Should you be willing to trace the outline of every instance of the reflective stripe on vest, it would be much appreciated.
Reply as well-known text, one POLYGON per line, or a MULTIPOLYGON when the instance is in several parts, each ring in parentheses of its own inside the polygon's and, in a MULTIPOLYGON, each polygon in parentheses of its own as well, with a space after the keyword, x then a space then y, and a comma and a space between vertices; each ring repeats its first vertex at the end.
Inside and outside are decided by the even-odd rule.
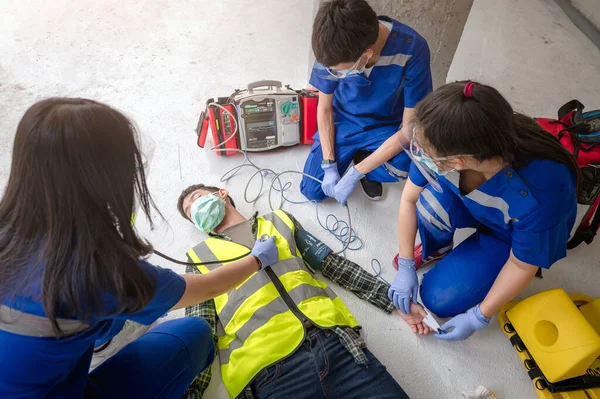
MULTIPOLYGON (((192 249, 188 251, 188 255, 192 261, 196 263, 217 261, 231 259, 242 255, 248 252, 248 248, 242 245, 214 238, 209 238, 192 249), (202 258, 198 257, 201 253, 202 258)), ((218 314, 228 301, 228 294, 226 293, 214 298, 215 306, 218 314)), ((220 266, 228 264, 228 262, 224 262, 219 264, 196 266, 203 275, 214 269, 220 266)), ((240 286, 244 285, 247 281, 253 278, 258 273, 254 273, 244 282, 240 286)))
MULTIPOLYGON (((231 397, 237 396, 262 369, 292 354, 304 340, 304 325, 288 306, 266 272, 258 272, 249 277, 245 282, 228 293, 214 298, 220 323, 217 328, 219 356, 223 381, 231 397)), ((275 242, 279 250, 279 262, 271 268, 283 286, 289 297, 301 313, 315 324, 322 327, 345 326, 354 327, 358 324, 348 309, 330 288, 325 283, 314 278, 302 261, 294 240, 295 227, 293 222, 283 211, 276 211, 257 219, 257 237, 267 234, 276 237, 275 242)), ((193 261, 226 260, 249 251, 244 246, 218 238, 211 237, 187 253, 193 261)), ((201 273, 206 273, 220 265, 198 266, 201 273)))

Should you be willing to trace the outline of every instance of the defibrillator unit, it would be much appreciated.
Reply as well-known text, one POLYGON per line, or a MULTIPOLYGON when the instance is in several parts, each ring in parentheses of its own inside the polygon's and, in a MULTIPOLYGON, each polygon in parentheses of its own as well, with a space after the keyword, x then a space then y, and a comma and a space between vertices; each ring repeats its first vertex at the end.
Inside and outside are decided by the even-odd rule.
POLYGON ((210 126, 215 147, 211 148, 219 156, 232 155, 240 151, 255 152, 267 151, 281 147, 288 147, 300 144, 312 144, 314 135, 317 129, 316 122, 316 112, 318 97, 315 91, 305 90, 295 91, 288 86, 283 87, 280 81, 264 80, 248 84, 245 90, 237 90, 229 97, 218 97, 207 101, 205 110, 201 114, 196 131, 198 135, 198 146, 204 148, 210 126))
POLYGON ((300 143, 300 109, 298 92, 282 87, 281 82, 275 81, 259 81, 247 85, 247 90, 232 95, 232 100, 238 112, 238 118, 242 149, 251 152, 263 151, 281 147, 293 146, 300 143))

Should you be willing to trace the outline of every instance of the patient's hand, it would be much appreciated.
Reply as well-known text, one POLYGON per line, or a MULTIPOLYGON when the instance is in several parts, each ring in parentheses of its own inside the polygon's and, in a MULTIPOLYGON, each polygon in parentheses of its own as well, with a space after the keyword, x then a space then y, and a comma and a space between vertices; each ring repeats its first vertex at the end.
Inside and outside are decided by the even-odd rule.
POLYGON ((428 326, 423 323, 423 320, 427 313, 422 306, 411 301, 410 306, 410 314, 406 314, 401 311, 397 308, 397 312, 410 327, 414 334, 424 335, 429 334, 433 332, 428 326))

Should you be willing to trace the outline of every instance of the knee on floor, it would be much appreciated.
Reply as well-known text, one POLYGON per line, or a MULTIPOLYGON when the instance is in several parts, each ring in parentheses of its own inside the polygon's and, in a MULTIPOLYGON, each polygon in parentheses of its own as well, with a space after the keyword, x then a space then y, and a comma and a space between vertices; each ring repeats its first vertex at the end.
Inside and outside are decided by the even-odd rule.
POLYGON ((456 287, 451 287, 427 283, 424 279, 420 292, 421 299, 426 308, 439 317, 445 318, 454 316, 464 312, 471 307, 466 303, 463 293, 462 295, 456 287))
POLYGON ((198 372, 202 370, 213 362, 215 350, 213 336, 213 330, 207 321, 199 317, 186 317, 169 321, 161 324, 151 331, 168 334, 177 337, 182 343, 190 358, 193 363, 192 367, 198 372))
POLYGON ((182 328, 184 337, 182 338, 186 344, 186 346, 192 355, 195 353, 199 355, 199 352, 205 352, 209 353, 214 351, 213 330, 207 321, 199 317, 187 317, 180 320, 185 320, 186 325, 182 328), (210 346, 210 350, 206 349, 210 346))
POLYGON ((321 184, 313 179, 307 177, 303 177, 300 186, 300 190, 303 195, 309 200, 314 201, 323 201, 326 197, 321 188, 321 184))

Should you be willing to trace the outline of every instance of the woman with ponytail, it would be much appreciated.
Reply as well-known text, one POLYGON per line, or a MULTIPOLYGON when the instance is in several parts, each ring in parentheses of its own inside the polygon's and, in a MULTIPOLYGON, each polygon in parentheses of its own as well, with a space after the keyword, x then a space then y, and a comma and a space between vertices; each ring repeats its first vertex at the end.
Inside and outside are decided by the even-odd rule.
MULTIPOLYGON (((532 119, 516 112, 496 89, 471 81, 446 84, 423 99, 415 109, 416 116, 405 135, 398 138, 413 160, 408 180, 403 192, 399 212, 399 254, 394 263, 398 266, 398 272, 389 292, 390 298, 403 313, 422 314, 418 300, 419 292, 424 305, 440 317, 452 317, 435 337, 445 340, 462 340, 489 324, 491 317, 525 288, 534 277, 539 268, 547 268, 566 256, 566 245, 575 221, 579 172, 575 159, 554 137, 547 133, 532 119), (454 231, 461 228, 474 228, 475 232, 459 245, 454 246, 454 231), (426 273, 420 287, 415 270, 436 259, 443 259, 426 273), (422 243, 415 246, 417 231, 422 243)), ((408 315, 414 332, 426 333, 429 329, 408 315)))

